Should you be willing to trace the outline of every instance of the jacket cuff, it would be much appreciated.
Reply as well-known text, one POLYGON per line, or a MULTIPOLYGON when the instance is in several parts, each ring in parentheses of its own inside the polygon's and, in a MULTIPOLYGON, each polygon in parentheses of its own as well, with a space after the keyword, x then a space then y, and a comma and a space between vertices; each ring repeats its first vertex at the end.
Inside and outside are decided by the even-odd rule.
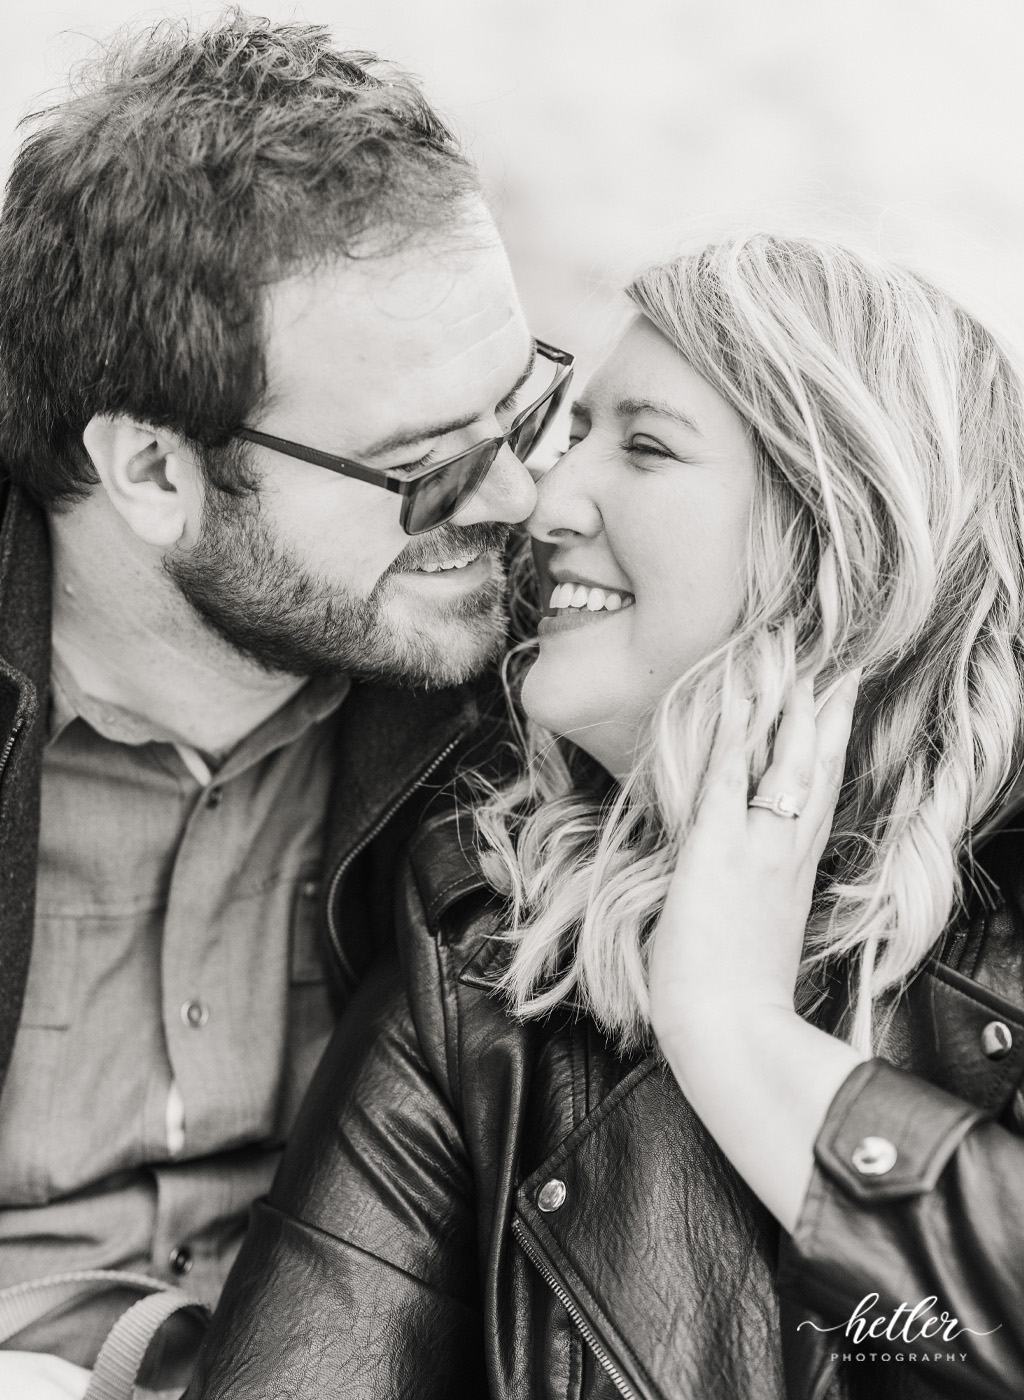
POLYGON ((844 1082, 832 1101, 813 1151, 819 1167, 850 1196, 861 1202, 895 1201, 932 1191, 943 1169, 966 1134, 989 1115, 917 1077, 878 1059, 858 1065, 844 1082))

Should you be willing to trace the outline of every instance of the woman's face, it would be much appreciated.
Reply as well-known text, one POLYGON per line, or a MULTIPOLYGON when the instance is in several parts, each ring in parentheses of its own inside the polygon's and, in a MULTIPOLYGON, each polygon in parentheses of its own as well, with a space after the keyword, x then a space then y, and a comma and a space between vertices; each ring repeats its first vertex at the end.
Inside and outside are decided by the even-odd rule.
POLYGON ((594 376, 574 408, 570 450, 542 477, 529 527, 540 547, 542 600, 547 608, 539 627, 540 652, 524 683, 523 702, 528 714, 547 728, 570 738, 616 776, 624 776, 632 762, 640 725, 675 679, 714 649, 732 630, 743 597, 749 519, 757 472, 754 449, 744 421, 649 321, 639 316, 594 376))

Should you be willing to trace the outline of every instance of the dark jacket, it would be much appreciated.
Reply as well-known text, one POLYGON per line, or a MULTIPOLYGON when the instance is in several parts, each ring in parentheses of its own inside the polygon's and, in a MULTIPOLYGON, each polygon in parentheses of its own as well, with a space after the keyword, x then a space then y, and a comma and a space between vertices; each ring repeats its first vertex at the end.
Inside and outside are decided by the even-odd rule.
MULTIPOLYGON (((487 717, 493 694, 484 686, 416 693, 357 683, 339 710, 335 765, 326 835, 320 931, 335 1002, 341 1008, 376 955, 394 944, 393 897, 396 858, 435 793, 448 785, 457 767, 480 760, 493 747, 494 731, 487 717)), ((17 1031, 31 952, 37 860, 41 758, 46 727, 50 661, 50 549, 44 514, 17 488, 0 480, 0 1088, 5 1076, 17 1031)))
POLYGON ((502 949, 494 899, 448 823, 435 822, 415 838, 399 933, 405 980, 395 970, 365 988, 321 1065, 268 1201, 256 1204, 251 1230, 227 1285, 187 1400, 318 1400, 319 1396, 437 1398, 685 1397, 689 1400, 840 1396, 1024 1396, 1024 1151, 1012 1105, 1024 1068, 1020 840, 1012 831, 992 842, 987 856, 1002 894, 956 931, 914 982, 889 1037, 902 1070, 877 1061, 858 1069, 839 1093, 820 1136, 816 1173, 794 1240, 783 1240, 784 1318, 776 1310, 775 1227, 716 1150, 658 1057, 620 1061, 587 1021, 568 1017, 529 1027, 514 1022, 489 990, 502 949), (938 1294, 940 1306, 988 1337, 962 1336, 941 1344, 941 1363, 921 1345, 858 1346, 798 1324, 843 1325, 866 1293, 878 1292, 884 1312, 938 1294), (886 1136, 898 1144, 898 1168, 873 1178, 858 1174, 851 1159, 863 1136, 886 1136), (987 1029, 997 1018, 1011 1047, 993 1059, 987 1029))
POLYGON ((589 1021, 569 1016, 526 1026, 509 1016, 491 990, 501 943, 499 903, 455 835, 456 822, 434 821, 414 838, 399 925, 402 970, 375 979, 352 1004, 314 1080, 269 1200, 259 1204, 204 1348, 188 1400, 364 1399, 554 1400, 619 1397, 775 1400, 783 1395, 775 1268, 776 1228, 709 1138, 659 1057, 618 1058, 589 1021))

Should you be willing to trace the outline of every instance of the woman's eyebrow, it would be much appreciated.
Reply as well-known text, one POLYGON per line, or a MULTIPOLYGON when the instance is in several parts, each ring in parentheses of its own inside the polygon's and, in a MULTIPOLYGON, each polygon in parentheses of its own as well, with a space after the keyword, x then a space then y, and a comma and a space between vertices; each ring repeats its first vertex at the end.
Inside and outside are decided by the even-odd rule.
POLYGON ((626 418, 647 412, 668 418, 686 430, 701 437, 700 429, 694 419, 668 402, 648 399, 622 399, 616 406, 616 412, 619 417, 626 418))

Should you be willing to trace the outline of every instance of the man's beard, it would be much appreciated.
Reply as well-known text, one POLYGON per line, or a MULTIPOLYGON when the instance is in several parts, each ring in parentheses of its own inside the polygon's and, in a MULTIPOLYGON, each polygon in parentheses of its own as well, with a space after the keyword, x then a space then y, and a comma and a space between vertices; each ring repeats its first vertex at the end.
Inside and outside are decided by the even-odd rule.
POLYGON ((208 494, 200 539, 189 553, 167 556, 165 568, 191 606, 217 634, 266 671, 301 676, 348 675, 419 687, 449 686, 464 682, 501 654, 506 630, 504 574, 499 561, 511 529, 492 523, 458 526, 447 524, 412 539, 364 597, 308 573, 292 553, 276 544, 261 512, 258 491, 229 496, 212 488, 208 494), (410 605, 405 616, 393 580, 398 574, 453 555, 489 551, 496 555, 493 578, 472 593, 443 603, 410 605))

